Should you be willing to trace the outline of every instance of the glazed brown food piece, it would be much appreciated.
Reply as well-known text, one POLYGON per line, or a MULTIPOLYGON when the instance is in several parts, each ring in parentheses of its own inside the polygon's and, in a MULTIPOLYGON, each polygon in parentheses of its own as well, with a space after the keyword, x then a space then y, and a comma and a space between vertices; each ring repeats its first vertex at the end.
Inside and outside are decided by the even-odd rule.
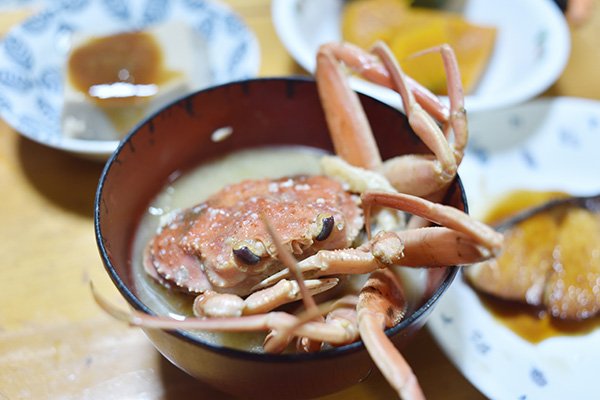
POLYGON ((565 216, 560 231, 555 262, 553 266, 553 270, 549 277, 544 296, 544 302, 552 316, 567 319, 584 319, 598 314, 600 307, 600 216, 581 209, 574 209, 565 216))
POLYGON ((513 229, 505 232, 505 248, 501 256, 484 263, 477 264, 465 269, 466 275, 472 285, 485 292, 508 300, 523 301, 534 306, 541 306, 543 302, 543 296, 548 274, 552 268, 552 252, 558 236, 558 226, 551 215, 541 214, 523 222, 513 229))
POLYGON ((577 320, 589 318, 597 314, 600 308, 600 216, 596 213, 577 206, 569 204, 548 208, 543 212, 537 213, 519 222, 505 230, 505 249, 498 258, 469 267, 465 271, 465 275, 470 284, 483 292, 508 300, 524 302, 533 306, 544 308, 555 318, 577 320))

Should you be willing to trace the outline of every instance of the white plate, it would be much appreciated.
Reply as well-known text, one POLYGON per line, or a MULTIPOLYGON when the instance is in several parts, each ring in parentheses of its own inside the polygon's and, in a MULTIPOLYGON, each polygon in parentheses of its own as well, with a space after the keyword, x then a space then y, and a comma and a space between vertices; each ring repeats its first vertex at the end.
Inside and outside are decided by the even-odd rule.
POLYGON ((260 58, 257 40, 241 19, 226 6, 215 1, 203 0, 63 0, 49 3, 50 7, 30 18, 9 32, 0 44, 0 115, 15 129, 29 138, 46 145, 94 158, 106 159, 118 145, 118 141, 107 141, 66 138, 61 134, 60 119, 63 101, 63 70, 73 33, 78 32, 101 35, 142 28, 172 20, 181 21, 190 25, 206 42, 209 54, 208 61, 213 84, 253 77, 258 73, 260 58))
MULTIPOLYGON (((564 18, 557 6, 548 0, 467 0, 463 15, 472 22, 498 27, 497 39, 490 62, 474 93, 466 97, 466 108, 470 112, 500 107, 531 99, 549 87, 558 77, 566 65, 570 51, 570 34, 564 18)), ((272 0, 272 17, 277 32, 284 45, 299 64, 311 73, 315 71, 315 59, 319 45, 326 42, 341 40, 340 19, 343 0, 272 0)), ((353 77, 351 87, 400 108, 400 97, 390 90, 353 77)))
MULTIPOLYGON (((517 189, 558 190, 584 195, 600 192, 600 156, 600 102, 573 98, 539 99, 518 107, 471 116, 471 131, 477 131, 459 171, 464 183, 471 211, 477 217, 481 217, 487 205, 506 192, 517 189)), ((547 339, 537 344, 529 343, 495 320, 482 305, 473 290, 459 276, 433 312, 428 325, 435 338, 460 371, 483 393, 492 399, 598 399, 597 386, 598 368, 600 357, 600 328, 584 336, 563 336, 547 339)))

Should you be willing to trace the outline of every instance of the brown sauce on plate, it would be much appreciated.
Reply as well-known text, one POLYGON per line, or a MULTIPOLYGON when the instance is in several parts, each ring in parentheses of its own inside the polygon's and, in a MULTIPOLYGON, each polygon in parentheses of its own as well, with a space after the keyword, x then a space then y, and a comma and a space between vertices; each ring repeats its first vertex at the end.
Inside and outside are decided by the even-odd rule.
POLYGON ((117 128, 128 123, 131 118, 128 114, 133 113, 132 106, 145 106, 153 96, 157 94, 160 86, 181 75, 181 72, 169 70, 165 67, 161 47, 154 37, 148 32, 139 31, 123 33, 91 39, 79 47, 75 48, 68 59, 67 72, 68 78, 74 88, 85 94, 86 98, 103 110, 117 128))
POLYGON ((510 329, 524 339, 532 343, 538 343, 549 338, 559 336, 573 336, 586 334, 600 327, 600 317, 593 318, 581 321, 576 321, 562 320, 552 317, 544 310, 522 303, 503 300, 482 293, 478 293, 479 298, 484 306, 493 316, 498 321, 510 329))

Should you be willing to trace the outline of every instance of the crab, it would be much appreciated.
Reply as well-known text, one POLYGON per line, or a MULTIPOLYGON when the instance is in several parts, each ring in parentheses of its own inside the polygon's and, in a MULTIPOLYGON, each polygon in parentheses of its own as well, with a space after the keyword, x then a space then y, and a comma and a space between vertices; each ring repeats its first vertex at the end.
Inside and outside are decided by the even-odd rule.
POLYGON ((243 181, 226 187, 200 204, 175 214, 149 242, 144 255, 144 266, 148 274, 166 286, 195 295, 194 316, 182 321, 142 314, 121 314, 102 303, 110 313, 137 325, 167 329, 198 329, 222 331, 270 330, 264 345, 265 351, 280 352, 297 336, 305 351, 320 349, 322 343, 338 345, 362 339, 375 362, 402 398, 422 398, 423 394, 409 366, 384 334, 384 330, 397 324, 407 312, 401 281, 391 270, 397 266, 434 267, 474 263, 496 256, 502 245, 502 235, 458 210, 438 203, 454 179, 467 141, 466 117, 459 74, 454 54, 446 44, 431 50, 441 53, 448 75, 449 107, 404 74, 386 46, 378 42, 370 54, 349 44, 329 43, 320 47, 317 57, 316 80, 336 154, 322 159, 323 176, 301 176, 243 181), (432 151, 432 155, 409 155, 382 161, 366 117, 355 94, 348 85, 342 63, 366 79, 395 90, 400 94, 409 123, 415 132, 432 151), (361 292, 318 306, 312 296, 335 287, 343 275, 369 274, 361 292), (399 210, 414 216, 403 230, 390 229, 381 210, 399 210), (278 310, 279 305, 303 300, 306 310, 301 316, 278 310))

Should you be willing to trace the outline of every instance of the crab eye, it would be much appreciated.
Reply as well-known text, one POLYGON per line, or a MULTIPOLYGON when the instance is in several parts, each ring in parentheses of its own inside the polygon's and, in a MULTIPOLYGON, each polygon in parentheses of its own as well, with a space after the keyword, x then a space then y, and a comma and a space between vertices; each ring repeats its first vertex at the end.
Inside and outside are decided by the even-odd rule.
POLYGON ((322 241, 328 238, 332 232, 334 225, 334 217, 331 215, 320 215, 319 218, 320 229, 318 235, 314 239, 318 241, 322 241))
POLYGON ((235 248, 232 250, 235 257, 237 257, 239 260, 248 265, 255 265, 259 263, 262 257, 252 252, 247 246, 241 246, 243 247, 235 248))

